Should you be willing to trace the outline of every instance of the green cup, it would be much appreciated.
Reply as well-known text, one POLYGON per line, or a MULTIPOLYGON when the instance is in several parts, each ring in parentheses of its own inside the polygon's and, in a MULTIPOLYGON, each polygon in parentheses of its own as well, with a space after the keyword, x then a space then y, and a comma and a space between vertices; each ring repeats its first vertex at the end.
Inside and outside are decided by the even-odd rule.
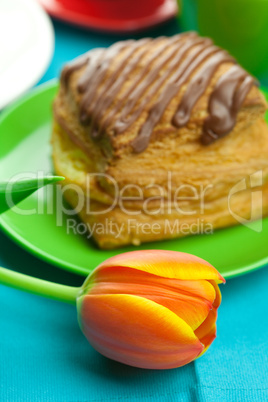
POLYGON ((179 4, 181 9, 180 20, 183 30, 198 30, 201 35, 212 37, 216 44, 226 49, 248 70, 253 74, 259 76, 264 74, 268 74, 268 0, 179 0, 179 4))

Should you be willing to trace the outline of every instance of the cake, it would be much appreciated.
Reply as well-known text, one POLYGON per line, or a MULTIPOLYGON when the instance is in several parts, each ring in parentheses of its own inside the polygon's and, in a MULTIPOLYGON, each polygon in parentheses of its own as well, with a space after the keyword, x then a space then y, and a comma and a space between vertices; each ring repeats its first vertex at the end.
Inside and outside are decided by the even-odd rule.
POLYGON ((228 52, 214 45, 210 38, 202 38, 192 31, 171 37, 147 38, 117 42, 109 48, 93 49, 69 63, 62 70, 59 89, 53 107, 54 120, 52 134, 53 163, 56 173, 66 178, 63 185, 64 197, 75 210, 100 248, 109 249, 131 244, 138 245, 145 242, 179 237, 195 233, 211 232, 217 229, 265 216, 268 212, 268 129, 264 118, 267 107, 264 95, 259 89, 257 80, 243 69, 228 52), (261 190, 262 196, 261 202, 252 203, 252 188, 261 190))

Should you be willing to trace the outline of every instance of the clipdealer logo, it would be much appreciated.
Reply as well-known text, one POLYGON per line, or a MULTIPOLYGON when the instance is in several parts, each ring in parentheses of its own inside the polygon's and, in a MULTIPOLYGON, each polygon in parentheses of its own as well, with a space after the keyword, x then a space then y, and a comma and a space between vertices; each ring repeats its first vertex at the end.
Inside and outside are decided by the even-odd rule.
MULTIPOLYGON (((42 184, 45 172, 44 171, 20 173, 14 176, 8 181, 6 196, 6 201, 15 214, 24 215, 44 214, 56 216, 56 226, 67 226, 69 220, 69 230, 74 229, 76 219, 69 219, 85 209, 86 213, 90 215, 104 215, 116 208, 120 209, 124 214, 129 216, 129 221, 133 223, 133 215, 145 214, 149 216, 159 215, 166 216, 166 230, 173 232, 168 216, 177 212, 178 216, 176 223, 180 228, 175 230, 181 232, 181 226, 187 220, 195 224, 198 216, 201 233, 211 232, 211 228, 205 225, 207 206, 207 193, 213 194, 214 188, 212 184, 197 187, 189 184, 183 184, 177 187, 172 182, 172 173, 167 171, 167 179, 165 187, 150 183, 145 189, 134 184, 120 188, 114 178, 105 174, 87 174, 86 185, 84 189, 77 185, 70 183, 63 186, 57 184, 53 186, 49 185, 43 188, 34 194, 36 202, 29 204, 34 208, 28 209, 23 205, 15 205, 12 193, 13 184, 26 178, 38 178, 42 184), (91 206, 91 189, 94 181, 105 180, 114 191, 110 203, 103 204, 103 208, 94 210, 91 206), (75 207, 68 206, 64 198, 66 191, 72 191, 77 201, 75 207), (132 202, 137 202, 141 208, 136 210, 131 208, 132 202), (145 196, 145 192, 153 190, 151 197, 145 196), (129 189, 132 194, 136 195, 129 196, 129 189)), ((240 224, 258 233, 263 230, 263 194, 262 190, 263 180, 263 172, 260 170, 241 180, 233 186, 226 196, 226 208, 231 216, 240 224), (238 202, 240 193, 248 198, 246 203, 238 202)), ((189 229, 190 224, 187 223, 188 227, 184 230, 189 233, 195 232, 195 228, 189 229)), ((158 232, 157 225, 150 229, 158 232)), ((87 227, 88 232, 92 233, 93 228, 87 227)), ((112 230, 109 225, 105 225, 108 231, 112 230)), ((77 232, 85 230, 80 226, 77 232)), ((121 228, 117 228, 116 232, 120 234, 121 228)), ((147 225, 141 230, 148 231, 147 225)), ((104 230, 95 226, 94 230, 104 230)))
POLYGON ((144 222, 143 223, 139 222, 135 219, 131 218, 122 223, 116 223, 106 218, 103 222, 94 223, 91 225, 87 223, 79 222, 75 219, 69 218, 66 222, 66 226, 67 234, 74 233, 72 234, 86 236, 87 240, 95 236, 93 235, 104 235, 108 233, 118 239, 126 233, 130 234, 131 233, 137 236, 142 235, 159 235, 163 234, 172 236, 179 235, 184 236, 188 235, 207 234, 205 235, 213 234, 213 225, 200 219, 190 223, 182 222, 178 219, 173 220, 172 222, 168 219, 164 220, 162 225, 157 222, 152 223, 144 222))
POLYGON ((243 179, 234 186, 232 188, 229 193, 228 200, 228 208, 230 213, 236 220, 236 221, 245 226, 258 233, 262 232, 263 226, 262 217, 263 219, 263 193, 261 189, 260 189, 263 184, 263 172, 260 170, 249 176, 249 184, 248 186, 246 178, 243 179), (250 207, 251 207, 249 219, 244 218, 237 213, 232 210, 231 202, 233 197, 241 192, 248 190, 251 192, 251 196, 250 207))

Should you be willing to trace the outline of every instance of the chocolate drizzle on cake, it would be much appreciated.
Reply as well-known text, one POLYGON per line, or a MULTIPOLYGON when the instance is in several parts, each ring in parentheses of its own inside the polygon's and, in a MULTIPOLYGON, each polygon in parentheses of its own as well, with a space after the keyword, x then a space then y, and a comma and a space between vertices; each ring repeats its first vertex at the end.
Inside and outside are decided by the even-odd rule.
MULTIPOLYGON (((130 40, 116 43, 107 49, 94 49, 65 67, 62 74, 62 82, 66 87, 72 73, 81 68, 85 68, 78 82, 78 92, 82 94, 80 105, 80 123, 89 126, 92 138, 100 138, 106 129, 112 127, 116 136, 124 132, 137 120, 148 104, 154 102, 150 108, 147 116, 137 136, 132 143, 133 150, 138 153, 144 151, 148 145, 154 128, 159 122, 169 104, 187 83, 186 90, 172 119, 172 124, 176 127, 181 128, 189 122, 192 111, 197 102, 207 89, 214 74, 221 64, 235 61, 227 52, 214 45, 210 39, 199 37, 196 33, 191 32, 174 36, 170 38, 142 39, 138 41, 130 40), (121 56, 114 70, 107 78, 106 74, 114 58, 119 55, 121 56), (136 69, 132 80, 124 91, 120 93, 123 86, 129 76, 136 69), (142 63, 144 56, 151 52, 147 58, 146 63, 142 63), (151 42, 158 45, 151 49, 151 42), (115 97, 117 101, 113 104, 115 97)), ((237 115, 250 89, 256 82, 248 73, 235 63, 217 82, 210 96, 208 108, 209 115, 205 121, 201 138, 202 144, 207 145, 232 131, 237 119, 237 115)))
POLYGON ((203 134, 200 139, 205 146, 213 142, 219 138, 229 133, 235 127, 237 115, 247 94, 253 85, 258 83, 247 72, 237 65, 234 65, 231 69, 226 72, 219 80, 214 89, 209 101, 209 116, 205 121, 203 129, 203 134))

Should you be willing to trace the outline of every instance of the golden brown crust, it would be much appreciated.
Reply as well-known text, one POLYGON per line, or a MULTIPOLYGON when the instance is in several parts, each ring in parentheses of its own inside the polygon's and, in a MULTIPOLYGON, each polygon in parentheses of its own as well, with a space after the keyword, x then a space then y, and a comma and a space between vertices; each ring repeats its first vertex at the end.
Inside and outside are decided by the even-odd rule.
MULTIPOLYGON (((206 171, 191 170, 182 175, 180 183, 171 176, 170 201, 166 193, 168 178, 167 174, 163 178, 163 182, 159 189, 142 187, 143 199, 139 198, 137 192, 124 192, 120 201, 116 202, 112 191, 108 192, 107 181, 103 182, 102 177, 91 177, 90 173, 94 173, 93 166, 87 155, 72 143, 62 128, 55 123, 52 136, 53 158, 56 173, 67 177, 63 185, 66 189, 64 195, 73 208, 78 207, 78 200, 77 189, 68 188, 68 184, 76 184, 81 191, 84 204, 78 211, 80 217, 84 223, 93 229, 93 237, 101 248, 114 248, 129 244, 137 245, 143 242, 180 237, 200 232, 209 234, 215 229, 239 223, 235 215, 245 220, 255 217, 268 214, 268 161, 265 157, 268 153, 268 129, 266 123, 260 121, 243 134, 259 141, 259 147, 253 150, 250 159, 248 156, 252 147, 247 146, 248 140, 241 144, 245 151, 244 155, 247 159, 238 158, 234 161, 226 155, 214 152, 206 171), (228 197, 232 188, 244 179, 248 182, 250 176, 261 170, 262 172, 263 211, 258 211, 259 203, 252 209, 251 188, 239 191, 231 197, 231 212, 228 205, 228 197), (174 202, 176 189, 180 189, 177 202, 174 202), (136 198, 127 200, 127 195, 136 198), (263 152, 259 159, 259 151, 263 152), (86 193, 90 198, 84 197, 86 193), (219 162, 218 157, 223 157, 219 162)), ((130 169, 127 184, 131 184, 137 173, 130 169)), ((198 166, 198 156, 194 160, 190 154, 192 166, 198 166)), ((141 177, 140 184, 144 183, 141 177)))
MULTIPOLYGON (((65 187, 69 184, 76 184, 81 188, 81 192, 85 197, 85 204, 79 211, 80 218, 91 227, 97 224, 105 225, 107 220, 124 228, 117 237, 107 226, 105 233, 94 232, 94 238, 101 248, 111 248, 123 245, 183 236, 190 233, 192 225, 199 221, 209 230, 238 223, 235 214, 247 219, 257 211, 251 211, 250 189, 241 191, 232 198, 234 214, 230 213, 228 199, 230 192, 238 183, 262 170, 263 179, 263 214, 268 214, 268 129, 264 117, 266 106, 265 98, 254 84, 249 91, 238 113, 235 126, 231 132, 208 146, 204 146, 200 140, 204 123, 208 115, 209 99, 219 79, 234 66, 234 62, 229 61, 221 63, 215 71, 205 91, 193 108, 189 121, 183 128, 176 128, 171 120, 188 87, 190 78, 167 106, 158 124, 154 127, 148 147, 142 153, 134 153, 130 142, 137 137, 142 126, 159 94, 152 98, 136 121, 123 132, 118 134, 114 130, 117 114, 98 140, 94 140, 89 134, 89 126, 80 124, 80 106, 82 95, 77 88, 78 81, 83 75, 86 67, 82 66, 70 75, 68 85, 61 83, 60 90, 54 102, 54 123, 52 141, 55 172, 66 177, 65 187), (158 223, 160 230, 139 230, 139 224, 151 226, 158 223), (180 197, 179 209, 174 198, 175 193, 180 197), (122 199, 115 200, 116 193, 121 191, 122 199), (88 180, 88 175, 93 173, 102 174, 92 177, 88 180), (181 225, 186 225, 183 231, 181 225), (168 221, 171 226, 167 229, 168 221)), ((151 54, 168 39, 161 38, 155 42, 145 43, 146 50, 106 112, 108 114, 120 99, 140 69, 146 65, 151 54)), ((114 73, 128 49, 127 47, 112 59, 107 72, 97 90, 101 91, 106 82, 114 73)), ((73 207, 77 207, 77 192, 69 189, 64 195, 73 207)), ((101 119, 95 124, 102 125, 101 119)), ((154 70, 154 62, 149 67, 154 70)), ((166 83, 158 91, 164 90, 166 83)), ((163 74, 165 67, 158 74, 163 74)))

